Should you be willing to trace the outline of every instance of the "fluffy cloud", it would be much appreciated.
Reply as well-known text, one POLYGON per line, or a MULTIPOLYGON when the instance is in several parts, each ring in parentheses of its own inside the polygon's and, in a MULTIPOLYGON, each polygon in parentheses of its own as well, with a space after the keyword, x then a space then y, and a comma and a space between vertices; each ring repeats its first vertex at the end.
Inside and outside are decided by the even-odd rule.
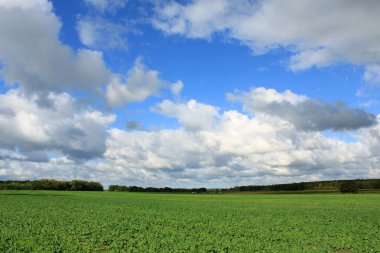
POLYGON ((380 30, 376 27, 380 20, 378 13, 380 2, 368 0, 358 2, 341 0, 335 1, 319 1, 307 0, 302 2, 295 0, 286 1, 280 0, 254 1, 240 0, 228 1, 224 0, 218 1, 196 0, 183 4, 175 2, 166 3, 156 10, 157 16, 153 22, 154 26, 168 34, 178 34, 191 38, 210 38, 216 33, 222 33, 247 45, 256 53, 264 53, 279 47, 286 48, 292 52, 289 68, 295 71, 309 68, 314 66, 322 67, 341 62, 347 62, 353 64, 366 66, 368 74, 366 78, 378 79, 378 75, 374 78, 372 74, 379 72, 371 70, 377 69, 380 63, 380 30))
POLYGON ((119 75, 115 75, 111 82, 108 86, 106 95, 108 103, 111 107, 115 107, 122 106, 128 103, 135 102, 139 102, 143 101, 150 96, 154 95, 158 95, 161 88, 163 88, 167 85, 167 81, 160 79, 158 71, 148 69, 145 65, 143 65, 139 59, 135 61, 134 66, 130 69, 125 77, 119 75))
POLYGON ((233 101, 240 101, 244 103, 244 109, 254 114, 263 114, 276 117, 287 121, 293 124, 298 130, 315 131, 321 131, 331 129, 335 131, 354 130, 364 127, 369 127, 377 124, 377 120, 376 115, 367 112, 361 109, 353 109, 341 102, 337 102, 334 104, 330 104, 317 100, 310 99, 306 97, 297 95, 289 91, 283 93, 279 93, 273 89, 257 88, 248 92, 242 93, 228 94, 228 98, 233 101))
MULTIPOLYGON (((330 104, 286 91, 281 93, 271 89, 259 88, 246 92, 230 93, 227 98, 242 103, 243 111, 227 110, 193 100, 182 102, 165 100, 153 107, 153 111, 177 120, 180 126, 176 129, 143 130, 138 121, 127 121, 127 130, 109 128, 116 117, 78 104, 73 96, 56 91, 94 91, 105 85, 108 104, 112 107, 143 101, 150 96, 159 95, 161 88, 169 88, 177 101, 183 88, 182 81, 171 84, 161 78, 158 71, 149 69, 138 60, 126 75, 111 75, 104 62, 101 52, 87 49, 72 50, 58 39, 62 23, 53 12, 51 2, 44 0, 23 1, 19 0, 0 0, 0 77, 8 84, 18 83, 21 88, 8 91, 0 95, 0 178, 13 178, 26 179, 50 177, 60 179, 80 178, 110 183, 164 186, 198 186, 221 187, 243 184, 259 184, 324 179, 378 177, 380 158, 380 127, 377 123, 379 117, 359 109, 353 109, 342 103, 330 104), (322 130, 344 131, 353 141, 348 142, 333 136, 327 137, 322 130)), ((350 1, 255 1, 239 0, 204 1, 199 0, 183 4, 168 2, 157 14, 154 24, 169 34, 181 34, 187 37, 210 39, 216 33, 222 33, 247 45, 256 53, 264 53, 280 46, 291 51, 290 68, 295 71, 317 66, 321 68, 341 61, 365 66, 364 79, 368 82, 379 83, 379 39, 377 3, 368 1, 357 3, 350 1)), ((124 28, 100 18, 86 16, 78 20, 78 31, 83 44, 91 48, 118 48, 125 45, 124 28), (111 34, 106 41, 100 37, 102 33, 111 34)), ((109 14, 124 6, 126 1, 84 0, 94 8, 91 13, 109 14)))
POLYGON ((129 132, 118 129, 111 129, 104 160, 97 164, 98 168, 107 172, 109 182, 117 182, 124 181, 125 184, 185 186, 189 187, 205 185, 211 187, 221 187, 242 184, 258 184, 341 178, 352 178, 375 177, 380 172, 376 163, 379 162, 380 128, 376 126, 360 130, 355 143, 351 143, 331 137, 326 137, 323 133, 314 131, 300 132, 292 125, 276 117, 269 117, 263 113, 254 117, 249 116, 233 110, 227 111, 218 111, 215 107, 192 101, 183 104, 165 101, 157 106, 166 115, 177 118, 182 127, 175 129, 166 129, 154 131, 137 131, 129 132), (202 119, 211 120, 212 124, 189 125, 184 115, 190 112, 194 122, 198 122, 202 119))
POLYGON ((22 88, 30 93, 33 92, 65 90, 88 90, 95 91, 99 86, 108 82, 110 74, 103 61, 101 52, 83 49, 74 52, 67 46, 61 43, 59 39, 59 34, 61 26, 61 22, 52 11, 52 6, 50 2, 45 0, 25 1, 14 1, 0 0, 0 62, 2 66, 0 74, 6 83, 11 84, 19 84, 22 88))
MULTIPOLYGON (((262 110, 252 116, 233 110, 223 111, 216 107, 192 100, 182 103, 165 100, 152 108, 158 113, 177 119, 180 124, 179 129, 164 129, 153 131, 126 131, 118 129, 111 129, 107 141, 107 150, 102 161, 95 165, 99 174, 107 175, 107 183, 117 183, 161 186, 166 185, 191 187, 198 186, 221 187, 245 184, 261 184, 343 178, 357 178, 376 177, 380 172, 377 165, 379 161, 380 125, 374 125, 358 129, 353 142, 325 136, 321 131, 299 131, 290 118, 282 119, 268 109, 272 103, 287 104, 292 117, 299 112, 295 107, 310 103, 316 115, 329 113, 332 105, 315 106, 311 99, 288 91, 281 93, 271 89, 258 88, 246 93, 231 94, 229 99, 245 96, 256 97, 251 101, 240 100, 246 108, 253 103, 257 103, 262 110)), ((337 106, 339 110, 351 112, 349 108, 337 106)))
POLYGON ((12 90, 4 94, 0 94, 0 127, 2 130, 0 134, 0 146, 4 149, 2 157, 6 157, 10 158, 14 157, 20 160, 47 160, 47 153, 58 153, 67 157, 73 160, 86 160, 102 156, 105 150, 106 129, 116 118, 112 115, 105 115, 98 111, 80 108, 76 103, 73 98, 66 94, 58 94, 50 93, 46 99, 50 106, 40 107, 37 96, 27 97, 17 90, 12 90))
MULTIPOLYGON (((211 36, 215 32, 227 29, 228 25, 224 19, 231 10, 232 6, 235 5, 237 10, 239 9, 238 4, 223 0, 221 1, 194 1, 186 5, 183 5, 176 2, 167 3, 165 6, 160 6, 157 10, 157 18, 153 24, 158 28, 169 34, 181 34, 191 38, 206 38, 211 36)), ((239 1, 240 4, 243 1, 239 1)))
MULTIPOLYGON (((135 124, 131 123, 134 131, 123 130, 115 128, 109 129, 104 140, 104 128, 113 121, 113 117, 89 110, 75 111, 68 95, 51 95, 52 109, 38 107, 34 100, 30 101, 14 91, 1 97, 0 110, 1 144, 3 148, 0 152, 0 178, 38 178, 51 176, 60 179, 80 178, 98 180, 106 184, 114 183, 131 185, 154 186, 192 187, 196 186, 223 187, 246 184, 261 184, 343 178, 363 178, 378 177, 380 157, 380 125, 374 125, 356 130, 354 141, 348 142, 333 136, 328 137, 319 131, 300 131, 289 118, 283 119, 273 114, 272 110, 264 109, 254 116, 233 110, 224 111, 214 106, 191 100, 183 103, 165 100, 154 107, 155 112, 177 119, 181 127, 174 129, 164 129, 149 131, 134 128, 135 124), (65 157, 51 158, 45 163, 41 154, 27 152, 47 150, 64 153, 65 157), (86 154, 87 162, 80 162, 74 154, 86 154), (95 161, 88 158, 99 156, 95 161), (86 128, 86 136, 81 135, 86 128)), ((288 91, 283 93, 268 89, 258 88, 239 95, 256 96, 249 104, 258 103, 262 108, 273 103, 288 104, 289 108, 311 99, 288 91)), ((247 107, 249 102, 242 100, 243 106, 247 107)), ((325 111, 324 106, 314 109, 325 111)))
POLYGON ((127 30, 125 25, 121 24, 117 24, 109 21, 105 19, 97 17, 97 18, 88 16, 78 20, 77 24, 77 28, 81 42, 85 45, 91 48, 97 48, 109 50, 113 50, 115 49, 122 50, 126 50, 128 45, 126 35, 127 30), (107 34, 107 36, 103 35, 107 34))
POLYGON ((174 103, 168 100, 164 100, 164 101, 154 107, 153 111, 160 113, 168 117, 173 117, 178 119, 182 126, 188 129, 193 130, 199 130, 212 129, 214 126, 218 117, 219 117, 218 108, 210 105, 199 103, 197 101, 193 100, 188 101, 186 104, 178 103, 174 103))

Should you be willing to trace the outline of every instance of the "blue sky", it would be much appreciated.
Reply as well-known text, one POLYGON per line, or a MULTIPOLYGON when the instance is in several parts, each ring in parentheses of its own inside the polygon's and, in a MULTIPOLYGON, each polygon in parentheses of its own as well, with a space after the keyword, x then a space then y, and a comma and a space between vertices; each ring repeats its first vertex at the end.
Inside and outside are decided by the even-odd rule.
POLYGON ((0 0, 0 102, 0 179, 32 179, 43 178, 96 180, 106 184, 188 187, 227 187, 244 184, 261 184, 328 179, 379 177, 380 133, 378 122, 380 111, 380 49, 378 23, 380 6, 372 1, 363 1, 360 5, 343 1, 260 1, 237 0, 231 1, 220 0, 168 1, 84 0, 50 1, 44 0, 20 1, 0 0))

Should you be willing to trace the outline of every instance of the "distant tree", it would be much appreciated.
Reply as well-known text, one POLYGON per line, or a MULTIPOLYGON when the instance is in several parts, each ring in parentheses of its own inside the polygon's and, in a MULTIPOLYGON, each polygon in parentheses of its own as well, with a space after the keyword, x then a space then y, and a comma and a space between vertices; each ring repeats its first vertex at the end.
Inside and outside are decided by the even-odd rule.
POLYGON ((339 189, 341 193, 358 193, 359 188, 356 182, 354 181, 348 180, 350 181, 342 181, 340 184, 339 189))
POLYGON ((118 185, 110 185, 109 184, 108 191, 117 191, 118 185))
POLYGON ((76 191, 86 191, 87 189, 87 187, 85 181, 79 180, 72 180, 71 184, 72 186, 71 185, 71 190, 76 191))
POLYGON ((168 187, 164 187, 163 190, 163 192, 171 192, 174 190, 172 188, 168 187))
POLYGON ((71 190, 76 191, 103 191, 103 186, 98 182, 87 181, 79 180, 72 180, 71 183, 71 190))
POLYGON ((91 182, 86 182, 87 184, 87 190, 94 191, 102 191, 104 190, 102 185, 98 182, 90 181, 91 182))
POLYGON ((373 184, 375 189, 380 189, 380 180, 377 180, 376 182, 375 180, 373 184))
POLYGON ((203 187, 204 188, 193 188, 192 191, 194 193, 206 193, 207 191, 207 189, 203 187))
POLYGON ((129 189, 130 192, 143 192, 146 190, 142 187, 134 186, 130 186, 129 189))

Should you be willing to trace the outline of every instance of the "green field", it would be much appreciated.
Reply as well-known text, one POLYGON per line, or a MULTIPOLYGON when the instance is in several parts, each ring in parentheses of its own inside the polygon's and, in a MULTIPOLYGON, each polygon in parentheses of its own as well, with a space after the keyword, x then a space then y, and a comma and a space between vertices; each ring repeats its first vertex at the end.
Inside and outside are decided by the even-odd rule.
POLYGON ((136 193, 32 191, 0 191, 0 252, 380 252, 380 194, 278 194, 215 195, 211 194, 158 194, 136 193))

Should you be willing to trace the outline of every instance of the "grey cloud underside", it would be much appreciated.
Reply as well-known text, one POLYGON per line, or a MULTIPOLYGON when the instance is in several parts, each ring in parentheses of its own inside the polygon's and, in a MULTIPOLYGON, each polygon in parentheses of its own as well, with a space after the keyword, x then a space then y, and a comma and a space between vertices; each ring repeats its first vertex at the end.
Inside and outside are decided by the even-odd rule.
MULTIPOLYGON (((127 182, 134 182, 141 185, 178 185, 191 187, 195 185, 206 185, 214 187, 218 185, 258 184, 339 178, 374 177, 378 171, 376 163, 379 161, 377 148, 379 144, 379 126, 375 124, 359 130, 360 136, 355 143, 349 143, 333 138, 328 138, 318 131, 301 131, 279 117, 268 114, 274 104, 273 100, 278 100, 277 105, 296 104, 317 107, 327 115, 344 114, 356 114, 342 104, 330 105, 314 100, 309 101, 304 97, 289 92, 279 93, 274 90, 259 88, 245 94, 255 98, 257 103, 270 106, 254 117, 234 111, 221 111, 215 107, 192 100, 186 103, 176 103, 166 100, 156 106, 155 111, 170 117, 175 117, 181 125, 180 129, 152 131, 141 131, 127 132, 112 128, 107 144, 106 159, 98 164, 98 169, 113 168, 107 171, 111 182, 115 182, 121 173, 127 182), (189 123, 185 115, 190 115, 193 121, 200 123, 195 126, 189 123), (200 122, 211 122, 206 124, 200 122)), ((325 123, 330 127, 338 123, 325 123)), ((343 126, 347 129, 347 121, 343 126)), ((246 107, 249 101, 244 101, 246 107)))
MULTIPOLYGON (((47 162, 38 161, 38 154, 30 154, 28 159, 22 152, 0 152, 4 159, 0 161, 0 177, 5 176, 37 178, 52 175, 56 178, 66 179, 75 176, 82 178, 98 180, 106 184, 111 183, 147 186, 171 186, 192 187, 197 186, 222 187, 246 184, 259 184, 340 178, 374 177, 378 174, 380 135, 380 125, 375 125, 358 130, 357 142, 349 143, 333 138, 328 138, 318 131, 300 131, 278 117, 270 117, 265 113, 252 117, 236 111, 221 111, 215 107, 193 101, 185 103, 163 102, 160 113, 176 118, 185 126, 178 129, 164 129, 152 131, 141 130, 129 131, 114 128, 107 131, 105 152, 95 163, 90 160, 86 162, 68 155, 68 159, 51 159, 47 162), (195 129, 193 125, 187 126, 188 122, 178 111, 191 111, 194 122, 199 122, 204 118, 213 124, 199 124, 195 129)), ((61 135, 67 139, 67 147, 54 147, 61 150, 68 149, 65 153, 75 152, 75 147, 68 144, 77 139, 85 144, 82 129, 88 129, 91 139, 97 138, 100 132, 94 131, 88 126, 84 126, 83 120, 93 125, 95 122, 86 120, 79 116, 76 128, 66 128, 66 134, 61 135)), ((272 92, 271 98, 278 96, 278 100, 291 98, 297 100, 297 95, 276 93, 272 92)), ((101 126, 111 121, 98 114, 94 119, 101 126)), ((266 99, 269 91, 264 89, 260 94, 266 99)), ((34 146, 38 140, 31 141, 34 146)), ((87 147, 98 144, 90 143, 87 147)), ((25 133, 25 129, 17 133, 25 133)), ((105 140, 99 138, 100 143, 105 140)), ((27 108, 34 107, 28 104, 27 108)))
POLYGON ((0 6, 0 73, 4 81, 10 85, 15 84, 19 84, 23 90, 29 93, 51 91, 81 90, 90 91, 96 91, 100 85, 105 85, 109 80, 110 74, 103 61, 101 52, 85 49, 80 49, 75 52, 68 46, 64 45, 59 39, 59 33, 61 26, 60 20, 51 12, 51 3, 40 1, 44 8, 14 6, 0 6))
POLYGON ((259 116, 261 115, 274 117, 288 122, 293 125, 297 130, 306 131, 322 131, 326 130, 341 131, 352 131, 377 125, 378 121, 377 116, 362 109, 348 107, 345 103, 338 101, 333 104, 322 101, 309 98, 305 96, 295 94, 290 91, 278 92, 276 90, 259 87, 246 92, 235 91, 234 93, 227 93, 227 99, 243 103, 243 109, 253 115, 259 116))
POLYGON ((82 108, 77 105, 74 99, 67 94, 57 94, 51 93, 45 98, 51 106, 49 107, 40 106, 36 94, 32 97, 26 96, 18 90, 12 90, 7 93, 0 95, 0 147, 11 151, 17 149, 20 155, 10 152, 3 156, 10 158, 14 157, 20 160, 41 161, 47 161, 47 153, 58 153, 65 155, 71 159, 81 161, 101 157, 106 148, 105 143, 107 136, 106 128, 114 119, 114 115, 105 115, 98 111, 82 108))
POLYGON ((128 121, 126 125, 127 129, 132 130, 140 129, 141 127, 141 122, 137 121, 128 121))
POLYGON ((322 131, 330 129, 336 131, 357 130, 363 127, 369 127, 377 124, 377 120, 376 115, 367 112, 361 109, 354 109, 347 107, 343 102, 337 102, 334 104, 328 104, 321 101, 313 100, 307 100, 297 104, 292 104, 286 101, 281 103, 275 102, 264 105, 260 105, 258 106, 252 105, 253 111, 263 113, 284 119, 292 123, 298 130, 315 131, 322 131))

